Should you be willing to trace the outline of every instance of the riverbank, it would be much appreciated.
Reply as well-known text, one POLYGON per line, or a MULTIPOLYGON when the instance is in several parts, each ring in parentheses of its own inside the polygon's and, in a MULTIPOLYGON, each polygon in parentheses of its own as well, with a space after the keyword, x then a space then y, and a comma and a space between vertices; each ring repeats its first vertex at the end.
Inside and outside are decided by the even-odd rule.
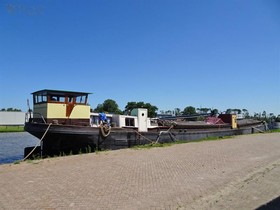
POLYGON ((9 132, 24 132, 24 126, 22 125, 8 125, 6 126, 0 126, 0 133, 9 132))
POLYGON ((280 133, 272 133, 237 136, 226 140, 214 141, 196 142, 185 144, 177 144, 167 147, 135 150, 131 149, 126 149, 39 160, 17 164, 10 164, 0 165, 0 209, 132 209, 255 209, 278 197, 280 193, 279 185, 280 181, 278 174, 280 170, 280 133))

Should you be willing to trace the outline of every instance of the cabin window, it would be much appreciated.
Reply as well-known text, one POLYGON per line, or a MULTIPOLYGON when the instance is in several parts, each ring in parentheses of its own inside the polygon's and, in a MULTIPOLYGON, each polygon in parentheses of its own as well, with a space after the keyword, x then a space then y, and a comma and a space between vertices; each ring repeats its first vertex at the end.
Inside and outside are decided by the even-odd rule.
POLYGON ((74 99, 74 97, 73 96, 69 96, 68 99, 68 103, 73 103, 74 99))
POLYGON ((51 96, 50 99, 52 101, 58 101, 58 97, 56 96, 51 96))
POLYGON ((35 95, 34 98, 34 103, 36 104, 40 103, 44 103, 47 102, 47 96, 45 95, 35 95))
POLYGON ((91 125, 95 125, 98 126, 99 124, 99 116, 91 116, 90 119, 90 123, 91 125))
POLYGON ((58 102, 63 102, 64 104, 65 100, 65 97, 63 96, 59 96, 58 98, 58 102))
POLYGON ((134 119, 135 118, 125 118, 125 126, 135 126, 134 119))
POLYGON ((76 103, 79 104, 85 104, 86 102, 86 96, 77 96, 76 99, 76 103))
POLYGON ((53 102, 65 103, 65 97, 63 96, 51 95, 50 97, 50 101, 53 102))

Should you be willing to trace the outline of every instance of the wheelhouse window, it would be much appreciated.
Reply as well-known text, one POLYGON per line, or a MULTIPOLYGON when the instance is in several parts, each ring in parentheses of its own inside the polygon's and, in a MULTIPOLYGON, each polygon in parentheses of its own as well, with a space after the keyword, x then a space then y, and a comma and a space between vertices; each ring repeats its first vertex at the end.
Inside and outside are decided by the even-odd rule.
POLYGON ((42 94, 37 94, 39 95, 34 95, 34 104, 45 103, 47 102, 47 96, 42 94))
POLYGON ((86 104, 87 100, 87 98, 84 94, 83 96, 77 96, 76 99, 76 103, 79 104, 86 104))
POLYGON ((68 96, 68 103, 73 103, 74 99, 74 97, 72 96, 68 96))
POLYGON ((33 95, 33 100, 34 104, 47 103, 52 103, 69 104, 73 105, 76 104, 87 105, 87 98, 89 93, 79 92, 66 91, 52 90, 44 89, 46 90, 43 90, 32 93, 33 95))
POLYGON ((52 102, 65 103, 65 96, 54 95, 50 95, 49 97, 49 101, 52 102))

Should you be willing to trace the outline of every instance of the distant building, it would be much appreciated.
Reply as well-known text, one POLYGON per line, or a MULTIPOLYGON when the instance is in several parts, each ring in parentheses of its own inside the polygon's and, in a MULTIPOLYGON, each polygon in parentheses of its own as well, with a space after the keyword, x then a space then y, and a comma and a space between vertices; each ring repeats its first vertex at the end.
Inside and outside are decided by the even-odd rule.
POLYGON ((5 111, 0 111, 0 125, 4 126, 7 125, 24 125, 25 121, 25 117, 26 113, 24 112, 5 111))

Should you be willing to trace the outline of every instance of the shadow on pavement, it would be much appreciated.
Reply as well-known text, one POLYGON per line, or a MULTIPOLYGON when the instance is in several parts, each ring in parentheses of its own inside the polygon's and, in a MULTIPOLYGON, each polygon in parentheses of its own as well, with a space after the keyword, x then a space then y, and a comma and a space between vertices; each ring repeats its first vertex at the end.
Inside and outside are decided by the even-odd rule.
POLYGON ((280 208, 280 196, 263 205, 255 209, 258 210, 279 210, 280 208))

